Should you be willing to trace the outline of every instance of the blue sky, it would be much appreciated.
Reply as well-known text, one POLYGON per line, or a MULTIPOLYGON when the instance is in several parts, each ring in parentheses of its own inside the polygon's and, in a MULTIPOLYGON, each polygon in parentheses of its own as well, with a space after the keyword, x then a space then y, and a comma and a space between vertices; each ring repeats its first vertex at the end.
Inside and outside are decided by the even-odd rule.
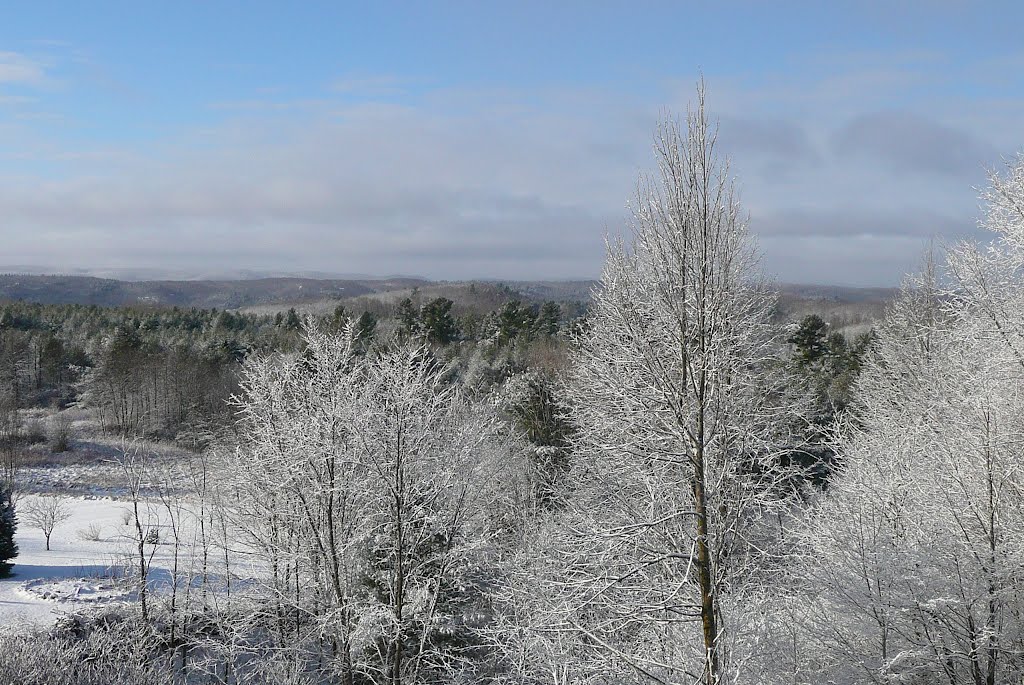
POLYGON ((1018 38, 1024 15, 1018 2, 566 3, 66 3, 39 2, 8 7, 0 27, 0 235, 6 245, 0 266, 34 265, 58 270, 147 268, 206 275, 241 270, 425 275, 436 278, 568 278, 598 275, 605 234, 623 230, 637 173, 650 167, 650 133, 662 111, 683 112, 703 72, 712 109, 770 275, 784 281, 891 286, 913 267, 927 239, 980 238, 978 187, 1024 144, 1024 45, 1018 38))

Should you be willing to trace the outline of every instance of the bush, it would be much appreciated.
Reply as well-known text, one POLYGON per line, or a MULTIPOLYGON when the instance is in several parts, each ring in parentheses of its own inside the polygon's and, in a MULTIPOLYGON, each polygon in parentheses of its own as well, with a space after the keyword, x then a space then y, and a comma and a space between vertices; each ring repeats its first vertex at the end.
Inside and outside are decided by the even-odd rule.
POLYGON ((79 539, 85 541, 97 542, 102 541, 101 528, 98 524, 92 523, 87 526, 78 530, 76 534, 79 539))
POLYGON ((26 420, 23 434, 25 442, 29 444, 38 444, 46 441, 46 431, 43 421, 34 417, 26 420))
POLYGON ((18 683, 24 685, 90 685, 113 684, 168 685, 175 682, 173 671, 158 654, 152 634, 129 612, 105 610, 92 614, 70 615, 61 619, 51 632, 41 632, 25 635, 0 635, 0 683, 18 683))
POLYGON ((70 417, 64 412, 59 412, 50 417, 50 448, 53 453, 62 453, 70 450, 70 428, 71 424, 70 417))

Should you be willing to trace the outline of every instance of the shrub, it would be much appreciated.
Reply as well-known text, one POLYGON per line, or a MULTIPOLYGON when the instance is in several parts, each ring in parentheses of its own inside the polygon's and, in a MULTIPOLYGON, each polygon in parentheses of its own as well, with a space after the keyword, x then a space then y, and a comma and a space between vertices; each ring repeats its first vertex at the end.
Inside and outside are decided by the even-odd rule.
POLYGON ((97 523, 92 523, 87 526, 78 530, 76 534, 79 539, 85 541, 97 542, 102 541, 101 528, 97 523))

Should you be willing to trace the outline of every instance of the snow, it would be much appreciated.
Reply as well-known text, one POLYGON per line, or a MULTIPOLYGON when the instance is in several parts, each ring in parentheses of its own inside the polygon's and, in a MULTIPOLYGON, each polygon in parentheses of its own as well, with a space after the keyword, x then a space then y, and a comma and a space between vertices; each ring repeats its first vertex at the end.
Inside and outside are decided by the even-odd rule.
MULTIPOLYGON (((19 509, 40 495, 60 495, 72 516, 55 528, 47 552, 43 532, 20 517, 16 537, 19 549, 11 576, 0 580, 0 627, 50 626, 62 615, 105 604, 137 601, 137 591, 130 576, 138 569, 138 549, 125 473, 117 460, 124 456, 125 442, 103 433, 86 410, 68 409, 73 438, 71 451, 53 455, 45 444, 33 445, 23 454, 24 462, 17 472, 17 505, 19 509)), ((195 538, 197 525, 189 511, 191 478, 188 464, 196 456, 170 444, 135 439, 127 446, 144 457, 146 476, 140 484, 140 515, 145 533, 156 529, 161 544, 146 545, 146 555, 153 554, 148 575, 150 591, 158 595, 167 591, 173 582, 174 545, 165 544, 173 539, 166 509, 157 497, 161 493, 181 500, 179 580, 197 572, 188 541, 195 538)), ((46 421, 49 414, 44 410, 24 410, 25 420, 46 421)), ((211 567, 204 577, 217 583, 217 575, 211 567)), ((248 578, 241 563, 236 567, 243 576, 232 581, 248 578)), ((243 581, 233 587, 245 587, 243 581)))
MULTIPOLYGON (((57 526, 51 537, 49 552, 45 548, 45 539, 41 531, 20 519, 16 537, 19 553, 10 577, 0 580, 0 624, 16 630, 20 627, 51 625, 60 615, 103 603, 134 601, 130 580, 124 578, 126 569, 133 569, 134 521, 130 514, 130 502, 89 495, 63 498, 72 517, 57 526), (99 540, 89 539, 97 529, 99 540)), ((150 585, 158 591, 169 582, 173 559, 173 545, 157 544, 151 564, 150 585)), ((161 513, 155 502, 149 502, 140 518, 151 528, 162 524, 157 520, 161 513)), ((22 507, 36 495, 22 495, 16 503, 22 507)))
POLYGON ((20 590, 29 597, 58 602, 91 603, 104 603, 116 601, 129 601, 132 597, 132 592, 126 581, 115 573, 109 581, 96 578, 77 578, 50 580, 42 578, 26 582, 20 590))

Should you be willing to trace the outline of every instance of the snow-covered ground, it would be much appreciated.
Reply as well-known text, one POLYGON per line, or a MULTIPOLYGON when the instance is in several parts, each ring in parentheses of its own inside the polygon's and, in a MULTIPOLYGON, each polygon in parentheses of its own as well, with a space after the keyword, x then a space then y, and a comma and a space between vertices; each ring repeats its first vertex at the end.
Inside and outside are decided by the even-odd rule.
MULTIPOLYGON (((19 551, 11 577, 0 580, 0 622, 9 625, 24 623, 42 625, 53 622, 60 614, 85 604, 89 600, 103 595, 85 594, 75 589, 99 586, 104 577, 120 575, 133 531, 132 527, 123 523, 126 503, 108 499, 64 498, 71 517, 57 526, 51 536, 50 551, 45 550, 45 539, 42 531, 21 520, 16 535, 19 551), (101 533, 98 541, 86 540, 83 532, 91 524, 101 533)), ((36 496, 26 495, 18 499, 18 508, 25 508, 36 496)), ((113 598, 124 599, 123 593, 113 593, 113 598)))
MULTIPOLYGON (((56 493, 74 496, 128 496, 125 474, 120 464, 127 450, 144 455, 148 473, 155 478, 162 474, 175 474, 170 480, 184 485, 188 483, 187 464, 197 456, 173 444, 139 439, 127 443, 120 438, 103 433, 84 410, 68 409, 63 412, 69 415, 68 421, 72 429, 68 452, 52 453, 47 442, 36 443, 24 449, 17 475, 18 491, 29 493, 56 493)), ((46 410, 22 410, 24 421, 47 425, 46 410)), ((155 490, 152 483, 143 483, 143 495, 154 496, 155 490)))
MULTIPOLYGON (((130 574, 138 564, 136 533, 130 502, 109 497, 78 496, 62 498, 71 516, 54 529, 47 552, 43 532, 20 517, 16 538, 19 550, 11 576, 0 580, 0 624, 14 629, 52 624, 60 615, 102 603, 135 601, 134 584, 125 577, 126 568, 130 574)), ((147 554, 153 553, 149 572, 150 586, 158 592, 166 589, 171 577, 174 548, 171 544, 146 545, 147 554)), ((148 502, 139 518, 146 522, 145 529, 158 528, 162 539, 168 540, 167 515, 155 502, 148 502)), ((16 505, 24 511, 37 495, 22 495, 16 505)))
MULTIPOLYGON (((215 562, 209 562, 203 574, 199 574, 196 533, 198 526, 190 508, 194 483, 190 465, 200 457, 173 444, 140 439, 127 442, 103 432, 88 410, 73 408, 63 411, 71 431, 70 450, 52 453, 48 442, 37 442, 24 448, 16 477, 18 524, 16 539, 19 549, 11 576, 0 580, 0 625, 15 630, 26 625, 45 626, 53 623, 60 615, 107 603, 137 601, 138 544, 128 482, 137 478, 143 534, 154 532, 160 543, 145 545, 150 590, 157 596, 167 592, 174 578, 175 548, 169 513, 160 495, 173 499, 179 544, 177 580, 203 575, 210 580, 207 590, 216 586, 215 562), (46 550, 43 532, 28 522, 26 514, 35 499, 59 496, 71 516, 58 524, 50 538, 50 551, 46 550), (129 462, 128 454, 134 455, 132 479, 121 464, 129 462)), ((35 425, 39 433, 52 422, 52 409, 21 410, 21 421, 26 426, 35 425)))

